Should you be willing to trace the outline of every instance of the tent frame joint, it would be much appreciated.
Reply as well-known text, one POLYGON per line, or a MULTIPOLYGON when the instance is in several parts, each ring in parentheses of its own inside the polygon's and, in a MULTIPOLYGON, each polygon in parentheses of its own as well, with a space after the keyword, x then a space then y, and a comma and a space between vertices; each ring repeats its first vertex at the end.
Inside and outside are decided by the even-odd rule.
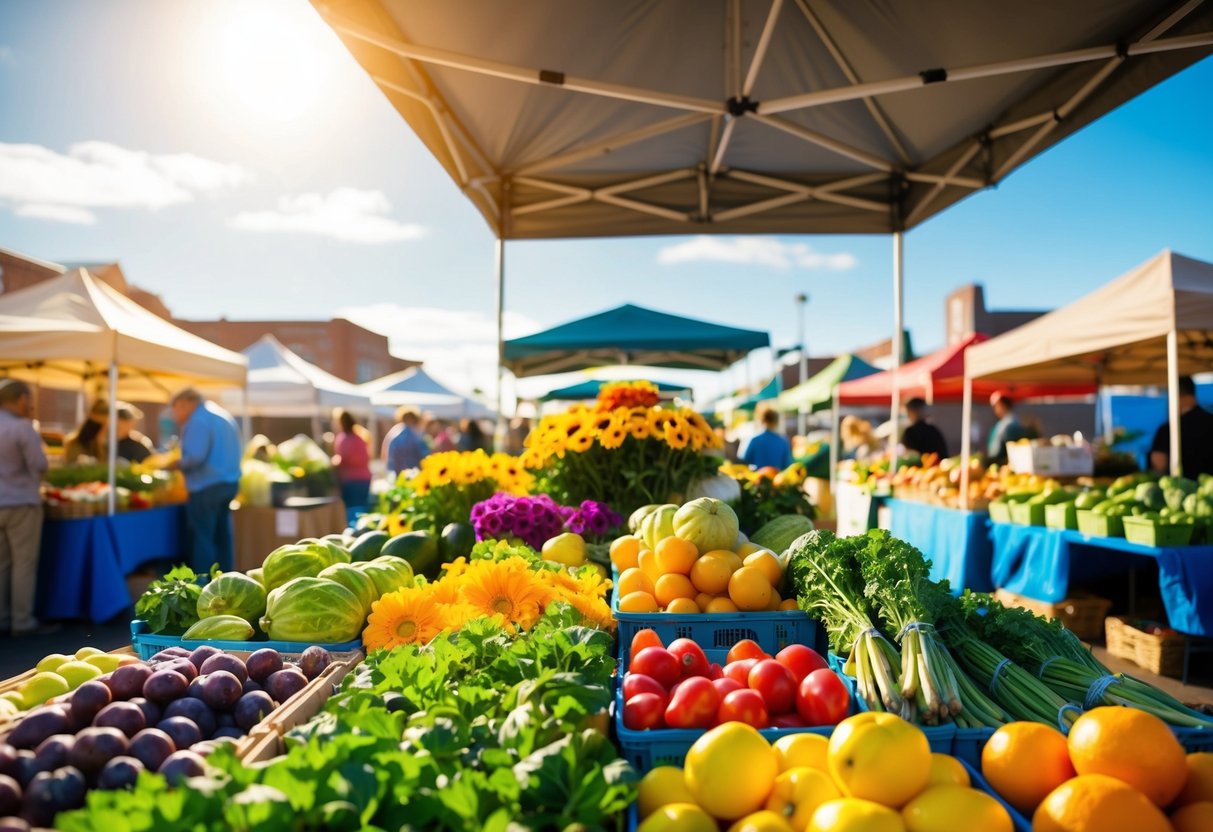
POLYGON ((735 96, 730 98, 725 101, 725 107, 730 116, 734 118, 742 118, 748 113, 754 113, 758 111, 759 103, 757 100, 753 100, 747 95, 743 95, 739 97, 735 96))

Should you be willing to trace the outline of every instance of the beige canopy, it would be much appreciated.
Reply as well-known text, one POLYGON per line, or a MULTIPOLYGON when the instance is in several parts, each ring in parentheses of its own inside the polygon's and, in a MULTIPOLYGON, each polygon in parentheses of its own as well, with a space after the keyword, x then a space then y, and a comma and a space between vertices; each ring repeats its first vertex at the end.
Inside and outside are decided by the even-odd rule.
POLYGON ((118 396, 138 401, 165 401, 174 389, 190 384, 206 387, 245 385, 247 362, 243 355, 223 349, 157 316, 80 268, 30 287, 0 296, 0 374, 26 379, 43 386, 64 389, 80 389, 83 381, 106 379, 112 363, 118 365, 118 396))

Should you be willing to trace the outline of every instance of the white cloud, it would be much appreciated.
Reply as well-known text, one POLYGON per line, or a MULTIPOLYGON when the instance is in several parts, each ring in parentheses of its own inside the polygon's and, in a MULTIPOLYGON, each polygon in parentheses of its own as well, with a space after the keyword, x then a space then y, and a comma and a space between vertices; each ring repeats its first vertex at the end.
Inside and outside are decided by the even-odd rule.
POLYGON ((658 263, 671 264, 708 261, 761 266, 781 270, 796 268, 815 270, 844 271, 854 268, 859 262, 850 252, 828 254, 816 251, 806 243, 785 243, 773 237, 744 236, 722 237, 699 235, 687 241, 665 247, 658 253, 658 263))
POLYGON ((229 226, 241 230, 265 233, 298 233, 318 235, 358 244, 380 244, 420 238, 426 234, 426 229, 419 224, 402 223, 388 216, 392 206, 383 192, 349 188, 338 188, 326 194, 312 193, 280 197, 276 210, 241 212, 229 220, 229 226))
POLYGON ((96 222, 93 208, 118 208, 156 210, 171 205, 192 202, 199 196, 238 186, 250 178, 248 173, 238 165, 216 162, 190 154, 155 154, 123 148, 106 142, 90 141, 71 145, 65 155, 42 145, 0 143, 0 203, 8 203, 20 215, 77 223, 96 222))
POLYGON ((88 209, 71 206, 57 205, 52 205, 41 203, 27 203, 17 207, 14 212, 18 216, 61 222, 86 225, 94 225, 97 220, 96 215, 88 209))

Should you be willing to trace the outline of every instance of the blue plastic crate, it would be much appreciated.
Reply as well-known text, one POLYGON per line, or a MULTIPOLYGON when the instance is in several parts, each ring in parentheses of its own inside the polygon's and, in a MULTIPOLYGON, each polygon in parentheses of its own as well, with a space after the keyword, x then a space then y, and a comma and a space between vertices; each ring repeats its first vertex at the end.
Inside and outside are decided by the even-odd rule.
POLYGON ((140 658, 146 660, 168 647, 180 647, 191 649, 204 645, 208 645, 224 651, 253 651, 264 648, 271 648, 285 655, 298 655, 314 644, 324 648, 333 654, 353 653, 362 649, 361 638, 342 643, 325 643, 249 640, 251 641, 195 640, 185 641, 178 636, 155 634, 151 633, 146 622, 138 619, 131 622, 132 646, 140 658))
POLYGON ((980 773, 977 767, 971 765, 962 759, 962 763, 965 767, 970 777, 972 787, 989 794, 997 800, 1007 811, 1011 818, 1015 832, 1031 832, 1031 822, 1005 801, 989 784, 980 773))
POLYGON ((1213 730, 1203 728, 1173 727, 1172 730, 1187 753, 1204 752, 1213 752, 1213 730))
MULTIPOLYGON (((931 751, 946 754, 951 754, 957 729, 953 723, 941 725, 917 725, 927 737, 931 751)), ((852 690, 854 700, 857 704, 859 711, 869 711, 866 701, 857 695, 857 679, 837 670, 852 690)))
POLYGON ((980 768, 982 750, 994 732, 994 728, 987 727, 973 728, 964 728, 956 727, 951 754, 972 767, 980 768))
POLYGON ((845 674, 845 666, 848 660, 849 656, 841 655, 831 650, 827 653, 827 660, 830 667, 840 674, 845 674))

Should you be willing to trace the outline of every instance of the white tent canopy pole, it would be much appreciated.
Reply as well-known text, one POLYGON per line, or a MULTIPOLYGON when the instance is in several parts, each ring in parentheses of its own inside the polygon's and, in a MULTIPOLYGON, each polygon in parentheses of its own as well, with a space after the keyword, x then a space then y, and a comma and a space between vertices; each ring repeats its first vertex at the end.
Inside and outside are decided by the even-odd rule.
POLYGON ((1179 372, 1178 333, 1173 328, 1168 334, 1166 339, 1167 357, 1169 442, 1169 471, 1172 476, 1182 476, 1182 470, 1179 399, 1179 372))
POLYGON ((116 475, 117 453, 117 401, 118 379, 118 365, 116 360, 111 360, 109 368, 109 382, 108 423, 107 427, 108 441, 107 455, 108 461, 108 480, 107 513, 112 516, 116 510, 116 475))
POLYGON ((892 428, 889 439, 890 470, 894 474, 899 440, 900 384, 899 373, 904 357, 902 353, 903 345, 903 306, 904 256, 903 233, 899 231, 893 233, 893 290, 894 312, 894 333, 892 341, 892 383, 890 417, 892 428))
POLYGON ((966 374, 964 383, 962 403, 961 446, 961 472, 960 476, 961 508, 966 510, 970 507, 969 491, 971 447, 972 421, 972 378, 966 374))
POLYGON ((506 424, 503 412, 503 390, 505 369, 504 356, 504 304, 505 282, 505 238, 500 236, 496 239, 495 252, 496 282, 496 322, 497 344, 496 391, 495 403, 497 444, 502 446, 505 438, 506 424))

